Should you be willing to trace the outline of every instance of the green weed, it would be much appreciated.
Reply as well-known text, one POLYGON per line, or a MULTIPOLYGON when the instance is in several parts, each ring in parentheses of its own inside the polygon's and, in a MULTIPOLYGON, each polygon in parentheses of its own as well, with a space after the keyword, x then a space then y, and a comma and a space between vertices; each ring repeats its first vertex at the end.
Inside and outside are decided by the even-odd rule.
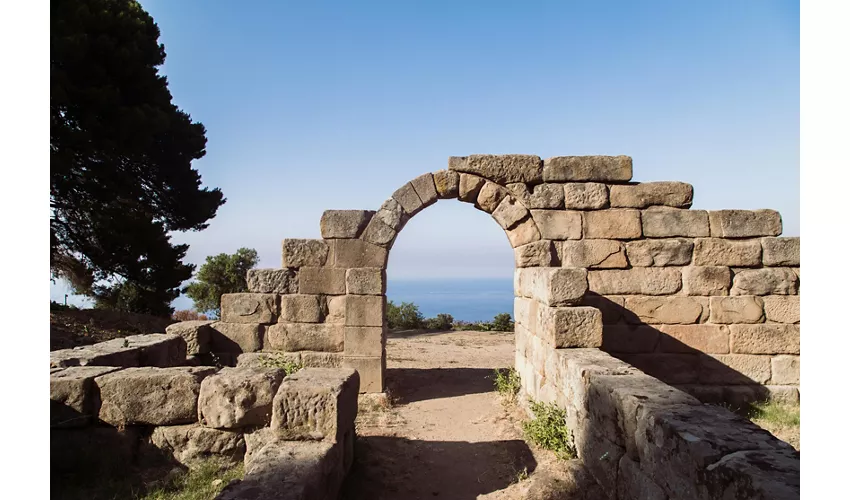
POLYGON ((577 457, 571 432, 566 425, 566 411, 554 405, 529 400, 529 402, 534 418, 523 423, 523 429, 526 439, 543 448, 553 451, 559 459, 567 460, 577 457))
POLYGON ((244 474, 243 465, 228 468, 221 465, 217 460, 206 460, 197 468, 180 474, 170 475, 158 486, 139 498, 139 500, 208 500, 214 498, 232 480, 242 478, 244 474))
POLYGON ((517 371, 513 368, 507 369, 498 369, 494 370, 494 385, 497 392, 508 400, 514 400, 520 389, 520 378, 517 371))
POLYGON ((288 376, 304 367, 301 363, 288 359, 284 356, 279 354, 274 354, 272 355, 260 357, 258 361, 261 366, 269 368, 274 368, 283 369, 288 376))

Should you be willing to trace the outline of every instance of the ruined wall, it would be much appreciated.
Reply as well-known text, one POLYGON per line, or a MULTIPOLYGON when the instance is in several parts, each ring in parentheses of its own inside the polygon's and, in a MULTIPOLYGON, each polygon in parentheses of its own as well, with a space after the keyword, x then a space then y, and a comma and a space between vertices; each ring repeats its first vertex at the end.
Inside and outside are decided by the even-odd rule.
POLYGON ((233 342, 229 349, 235 352, 267 350, 289 352, 311 366, 350 366, 360 371, 363 392, 383 391, 387 254, 409 218, 440 199, 458 199, 492 215, 515 250, 517 281, 531 268, 573 269, 586 283, 586 291, 567 301, 546 307, 585 306, 596 309, 573 319, 555 310, 533 310, 517 286, 516 319, 522 314, 547 314, 552 336, 561 335, 587 315, 600 318, 603 334, 557 347, 598 347, 658 378, 708 400, 742 401, 770 395, 797 400, 799 380, 799 238, 781 238, 780 214, 770 210, 690 210, 694 188, 682 182, 632 183, 632 159, 624 156, 555 157, 544 160, 532 155, 476 155, 449 158, 449 169, 423 175, 402 186, 377 210, 328 210, 320 221, 322 240, 284 239, 281 269, 251 270, 248 294, 225 295, 222 300, 222 321, 213 326, 233 342))

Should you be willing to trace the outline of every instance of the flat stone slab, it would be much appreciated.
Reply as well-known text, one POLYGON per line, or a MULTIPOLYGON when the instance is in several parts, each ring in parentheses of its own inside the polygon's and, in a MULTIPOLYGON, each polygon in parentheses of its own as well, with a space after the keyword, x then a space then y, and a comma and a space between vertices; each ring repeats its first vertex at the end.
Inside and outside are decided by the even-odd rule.
POLYGON ((360 385, 360 377, 353 368, 305 368, 289 376, 282 382, 273 402, 271 428, 284 439, 297 440, 322 440, 338 442, 345 432, 352 428, 357 412, 357 401, 360 385))
POLYGON ((150 443, 155 447, 174 458, 178 462, 191 468, 210 456, 214 456, 234 464, 242 461, 245 453, 245 441, 242 433, 208 428, 197 424, 162 426, 154 428, 150 438, 150 443))
POLYGON ((191 423, 197 421, 197 403, 202 379, 216 372, 214 367, 180 367, 164 368, 143 367, 139 368, 129 368, 97 377, 95 383, 100 394, 99 419, 118 428, 129 425, 171 425, 191 423))
POLYGON ((118 367, 85 366, 81 367, 71 367, 58 370, 50 374, 50 398, 51 402, 50 415, 50 427, 80 427, 89 424, 92 418, 97 412, 97 398, 94 392, 94 379, 99 376, 119 370, 118 367))
POLYGON ((160 333, 129 336, 87 346, 54 351, 50 352, 50 367, 91 366, 135 367, 144 366, 169 367, 182 365, 185 361, 187 352, 186 341, 179 335, 160 333))

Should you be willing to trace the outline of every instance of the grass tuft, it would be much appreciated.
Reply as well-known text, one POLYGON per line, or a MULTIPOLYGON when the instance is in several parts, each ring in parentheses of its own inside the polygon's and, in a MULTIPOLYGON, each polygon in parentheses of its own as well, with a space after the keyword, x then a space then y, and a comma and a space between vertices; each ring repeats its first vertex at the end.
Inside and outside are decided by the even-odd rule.
POLYGON ((219 462, 215 460, 206 460, 195 469, 184 472, 169 475, 144 495, 139 497, 139 500, 208 500, 216 497, 230 481, 242 478, 244 474, 243 465, 232 467, 225 467, 219 462))
POLYGON ((283 369, 287 377, 288 376, 304 367, 302 364, 291 360, 280 354, 274 354, 267 356, 263 356, 258 359, 260 365, 267 368, 274 368, 283 369))
POLYGON ((554 452, 559 459, 566 460, 576 458, 576 451, 573 442, 572 435, 566 424, 566 412, 555 405, 531 401, 529 402, 534 418, 523 423, 523 429, 526 439, 543 448, 554 452))
POLYGON ((517 371, 513 368, 507 369, 498 369, 494 370, 494 384, 495 390, 507 400, 512 401, 515 399, 520 389, 520 379, 517 371))
POLYGON ((767 401, 754 403, 750 405, 750 412, 748 416, 751 420, 764 422, 780 426, 789 427, 799 427, 800 423, 799 406, 775 401, 767 401))

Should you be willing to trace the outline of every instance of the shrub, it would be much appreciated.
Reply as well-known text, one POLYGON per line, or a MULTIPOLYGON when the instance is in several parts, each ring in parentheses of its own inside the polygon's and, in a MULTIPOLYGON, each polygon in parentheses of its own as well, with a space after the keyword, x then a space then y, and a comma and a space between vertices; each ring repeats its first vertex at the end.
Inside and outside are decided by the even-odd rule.
POLYGON ((448 314, 440 313, 436 317, 427 319, 425 323, 427 329, 440 330, 447 330, 451 329, 453 324, 454 320, 452 316, 448 314))
POLYGON ((493 331, 499 331, 510 332, 514 331, 514 324, 509 313, 500 313, 495 316, 492 322, 491 327, 493 331))
POLYGON ((566 414, 564 410, 552 404, 529 401, 534 418, 523 423, 523 431, 527 439, 543 448, 553 451, 559 459, 568 460, 576 457, 576 451, 572 441, 571 433, 566 424, 566 414))
POLYGON ((512 368, 507 369, 496 369, 494 372, 494 385, 497 392, 508 400, 512 402, 520 390, 520 379, 517 371, 512 368))
POLYGON ((258 359, 259 364, 264 367, 283 369, 287 376, 303 368, 303 364, 291 360, 279 354, 273 354, 275 355, 263 356, 258 359))
POLYGON ((179 321, 206 320, 209 318, 204 314, 202 314, 192 310, 178 310, 173 313, 172 320, 179 321))
POLYGON ((424 318, 416 305, 412 303, 403 302, 398 306, 391 301, 387 301, 387 320, 389 328, 418 329, 424 327, 424 318))

